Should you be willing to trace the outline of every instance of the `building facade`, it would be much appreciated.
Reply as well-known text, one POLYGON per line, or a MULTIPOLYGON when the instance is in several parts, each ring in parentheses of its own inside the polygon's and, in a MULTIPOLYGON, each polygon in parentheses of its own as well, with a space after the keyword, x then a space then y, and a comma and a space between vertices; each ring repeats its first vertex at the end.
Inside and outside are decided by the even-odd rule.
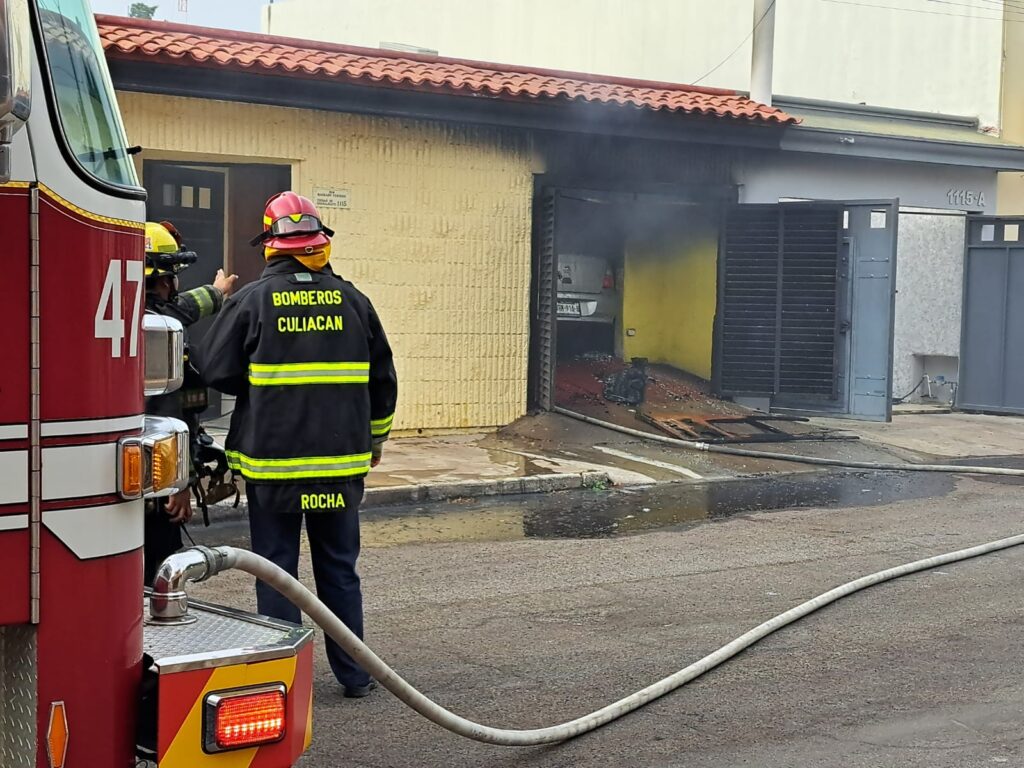
MULTIPOLYGON (((991 147, 1024 143, 1024 28, 1019 10, 1008 4, 937 3, 930 0, 894 0, 884 3, 778 1, 774 6, 774 90, 782 103, 830 104, 831 110, 808 112, 821 141, 850 139, 845 152, 805 144, 782 156, 753 159, 736 172, 742 201, 765 203, 788 199, 898 198, 902 207, 893 371, 895 393, 905 394, 926 379, 948 382, 930 393, 941 399, 952 398, 959 373, 964 287, 964 241, 968 214, 1024 214, 1024 174, 1013 170, 995 174, 990 162, 948 161, 952 145, 991 147), (855 151, 853 135, 871 136, 934 141, 931 157, 899 153, 877 157, 855 151)), ((497 0, 484 15, 470 0, 430 3, 384 0, 370 8, 351 0, 285 0, 264 8, 263 28, 279 34, 306 36, 373 47, 405 45, 461 56, 743 89, 749 88, 754 5, 752 0, 622 3, 571 0, 556 4, 497 0)), ((628 349, 647 349, 634 337, 623 343, 628 349)), ((916 399, 930 390, 920 385, 911 396, 916 399)))
POLYGON ((327 224, 337 231, 331 263, 373 299, 391 336, 403 389, 396 427, 407 434, 491 428, 510 423, 533 408, 551 407, 560 364, 568 356, 585 351, 664 363, 711 382, 721 393, 806 411, 886 418, 891 396, 923 371, 934 373, 959 354, 953 343, 961 247, 955 242, 966 212, 994 211, 998 171, 1024 167, 1021 149, 977 131, 977 121, 797 102, 782 109, 766 107, 733 92, 363 49, 101 16, 100 27, 130 141, 144 147, 136 160, 150 196, 150 217, 175 220, 205 260, 185 275, 201 281, 222 265, 251 281, 263 263, 249 246, 267 196, 289 185, 319 202, 327 224), (735 223, 764 208, 788 226, 817 228, 823 247, 812 254, 825 290, 810 298, 786 271, 787 250, 770 227, 751 230, 765 262, 753 264, 728 249, 735 223), (732 263, 753 272, 774 332, 764 335, 755 313, 735 310, 732 263), (585 318, 585 272, 596 264, 600 311, 585 318), (785 318, 804 311, 800 302, 818 302, 808 334, 787 330, 785 318), (745 376, 764 362, 766 349, 778 350, 774 376, 745 376), (811 388, 800 380, 813 368, 820 381, 811 388))
MULTIPOLYGON (((375 0, 277 0, 263 9, 263 29, 268 33, 376 48, 397 44, 430 50, 446 56, 744 90, 749 90, 754 0, 644 0, 640 2, 597 0, 492 0, 484 5, 472 0, 375 0)), ((777 0, 775 11, 774 93, 810 99, 975 117, 983 128, 1000 126, 1000 79, 1002 70, 1003 10, 997 3, 938 3, 931 0, 889 0, 878 2, 777 0)), ((1006 3, 1007 32, 1017 34, 1019 12, 1006 3)))
MULTIPOLYGON (((345 193, 345 208, 320 207, 326 224, 337 231, 332 254, 334 270, 364 290, 379 311, 397 354, 402 386, 400 423, 430 430, 494 426, 509 423, 525 412, 529 290, 530 214, 534 160, 528 136, 510 131, 339 113, 140 93, 120 93, 119 99, 130 141, 146 147, 141 164, 143 185, 166 163, 232 172, 237 164, 284 165, 288 170, 286 187, 323 201, 325 189, 345 193)), ((228 268, 252 279, 262 267, 262 255, 246 241, 261 230, 263 204, 273 189, 268 189, 227 225, 232 238, 228 268)), ((162 208, 161 214, 180 221, 182 212, 162 208)))
POLYGON ((730 93, 559 78, 549 96, 550 76, 520 72, 520 97, 478 98, 479 77, 508 83, 509 73, 392 55, 370 62, 358 51, 283 48, 276 39, 223 31, 223 37, 182 25, 102 17, 98 19, 130 141, 145 148, 136 160, 150 196, 150 216, 174 220, 205 259, 182 277, 202 282, 221 264, 248 280, 258 276, 262 257, 246 243, 259 228, 265 198, 285 184, 321 203, 325 222, 337 231, 331 260, 336 271, 355 282, 373 300, 389 333, 402 385, 396 429, 409 433, 487 428, 508 424, 527 412, 534 318, 535 216, 539 178, 575 187, 583 181, 599 187, 729 186, 731 149, 692 144, 695 138, 775 144, 786 115, 730 93), (378 86, 380 66, 451 78, 455 86, 411 88, 407 82, 378 86), (264 66, 254 72, 249 66, 254 48, 266 55, 264 66), (292 76, 297 61, 319 69, 307 77, 292 76), (363 69, 349 77, 335 74, 348 63, 363 69))

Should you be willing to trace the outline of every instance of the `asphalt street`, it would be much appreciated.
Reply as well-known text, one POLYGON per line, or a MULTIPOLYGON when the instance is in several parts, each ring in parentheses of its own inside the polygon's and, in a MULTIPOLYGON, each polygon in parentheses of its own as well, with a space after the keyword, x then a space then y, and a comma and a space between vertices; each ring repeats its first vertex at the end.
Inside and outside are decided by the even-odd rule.
MULTIPOLYGON (((1024 487, 1014 482, 931 476, 845 474, 721 487, 675 486, 502 498, 365 512, 362 566, 368 644, 413 684, 459 714, 503 727, 533 727, 562 722, 602 706, 685 666, 766 619, 842 582, 876 570, 1024 531, 1024 487)), ((544 768, 559 766, 905 766, 910 767, 1024 765, 1023 548, 981 558, 873 588, 792 625, 702 678, 614 724, 565 744, 539 748, 501 748, 465 741, 425 721, 383 689, 360 701, 343 700, 318 650, 316 667, 314 742, 301 767, 544 768)), ((194 587, 197 598, 252 608, 252 582, 239 573, 194 587)), ((202 541, 245 545, 244 527, 235 523, 193 533, 202 541)), ((312 584, 307 558, 303 560, 303 579, 312 584)))

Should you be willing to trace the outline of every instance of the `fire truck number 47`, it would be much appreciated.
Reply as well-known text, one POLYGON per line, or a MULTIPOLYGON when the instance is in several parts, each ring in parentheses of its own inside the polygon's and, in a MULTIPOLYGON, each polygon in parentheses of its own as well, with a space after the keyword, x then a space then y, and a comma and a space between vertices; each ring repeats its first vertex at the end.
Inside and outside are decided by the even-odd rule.
POLYGON ((128 357, 136 357, 138 353, 139 325, 139 315, 142 297, 142 286, 144 282, 144 263, 136 260, 112 260, 109 264, 104 283, 95 314, 94 325, 94 336, 98 339, 109 339, 111 343, 111 358, 123 357, 123 339, 128 336, 128 357), (126 318, 122 316, 122 282, 136 284, 130 324, 126 324, 126 318))

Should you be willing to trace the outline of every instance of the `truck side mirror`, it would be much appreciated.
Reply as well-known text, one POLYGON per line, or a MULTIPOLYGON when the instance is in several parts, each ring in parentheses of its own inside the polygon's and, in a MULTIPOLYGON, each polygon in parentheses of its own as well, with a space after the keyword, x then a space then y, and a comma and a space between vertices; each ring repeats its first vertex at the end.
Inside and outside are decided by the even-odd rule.
POLYGON ((31 56, 32 44, 28 0, 0 0, 0 183, 9 181, 11 164, 10 145, 16 133, 27 122, 31 109, 31 56))
POLYGON ((143 315, 144 349, 145 368, 144 373, 144 395, 148 397, 163 395, 176 391, 182 386, 184 379, 184 330, 182 325, 177 319, 148 313, 143 315))

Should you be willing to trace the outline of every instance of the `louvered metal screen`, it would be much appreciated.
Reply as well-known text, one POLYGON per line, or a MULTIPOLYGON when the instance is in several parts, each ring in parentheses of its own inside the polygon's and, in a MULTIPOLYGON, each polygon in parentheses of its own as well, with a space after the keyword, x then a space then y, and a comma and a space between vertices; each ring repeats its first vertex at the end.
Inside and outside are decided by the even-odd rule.
POLYGON ((778 207, 736 207, 730 211, 726 221, 721 281, 720 326, 720 354, 721 388, 726 394, 774 393, 776 388, 779 314, 780 221, 778 207))
POLYGON ((537 213, 539 222, 538 235, 538 249, 536 263, 534 308, 535 308, 534 388, 537 404, 547 411, 554 406, 554 385, 556 350, 555 318, 556 286, 555 278, 556 260, 556 232, 557 192, 546 189, 542 194, 537 213))
POLYGON ((837 397, 837 297, 842 211, 838 206, 739 206, 730 210, 725 224, 722 253, 718 353, 719 390, 725 395, 771 395, 786 394, 831 399, 837 397))
POLYGON ((839 253, 841 242, 841 211, 836 208, 784 207, 781 211, 783 225, 780 341, 778 390, 780 394, 808 395, 835 398, 837 394, 836 356, 837 350, 837 288, 839 253))

